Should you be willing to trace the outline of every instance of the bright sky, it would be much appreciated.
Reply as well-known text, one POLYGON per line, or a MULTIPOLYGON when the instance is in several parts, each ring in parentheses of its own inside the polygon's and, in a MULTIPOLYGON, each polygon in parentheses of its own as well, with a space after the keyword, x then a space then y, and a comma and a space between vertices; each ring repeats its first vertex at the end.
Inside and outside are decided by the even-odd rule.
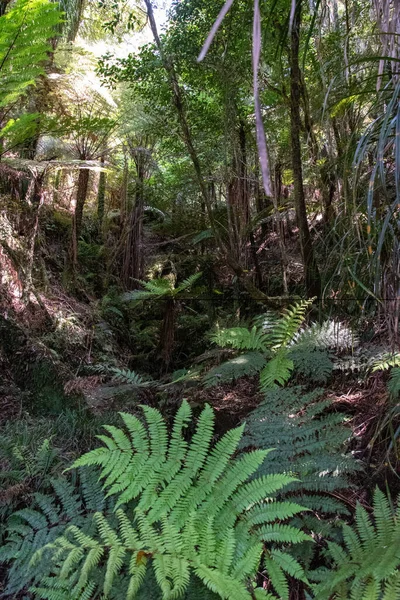
MULTIPOLYGON (((79 37, 78 38, 78 44, 91 52, 98 58, 108 52, 112 52, 118 57, 123 57, 128 55, 129 53, 137 51, 141 46, 152 41, 152 34, 148 25, 140 32, 134 32, 130 35, 126 36, 125 41, 120 44, 114 44, 111 46, 109 42, 102 41, 96 42, 89 42, 79 37)), ((157 8, 154 8, 154 14, 159 31, 161 32, 167 20, 167 12, 171 4, 171 0, 159 0, 157 8)))

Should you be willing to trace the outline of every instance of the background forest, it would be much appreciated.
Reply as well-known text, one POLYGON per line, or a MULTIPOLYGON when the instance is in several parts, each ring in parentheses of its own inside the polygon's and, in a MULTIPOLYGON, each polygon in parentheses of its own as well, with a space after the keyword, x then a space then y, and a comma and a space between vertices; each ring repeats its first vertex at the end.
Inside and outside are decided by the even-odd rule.
POLYGON ((400 362, 399 339, 400 295, 400 0, 177 0, 157 6, 150 0, 0 0, 0 598, 6 600, 176 600, 400 600, 400 362))

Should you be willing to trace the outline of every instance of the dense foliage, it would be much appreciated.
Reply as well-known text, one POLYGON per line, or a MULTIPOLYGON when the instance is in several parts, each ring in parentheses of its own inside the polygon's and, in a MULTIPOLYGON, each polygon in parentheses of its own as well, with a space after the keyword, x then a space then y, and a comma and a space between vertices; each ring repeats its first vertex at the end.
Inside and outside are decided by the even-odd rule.
POLYGON ((400 300, 399 236, 400 182, 400 0, 218 0, 172 0, 159 6, 151 0, 0 0, 0 599, 8 600, 179 599, 400 600, 399 508, 400 422, 400 300))

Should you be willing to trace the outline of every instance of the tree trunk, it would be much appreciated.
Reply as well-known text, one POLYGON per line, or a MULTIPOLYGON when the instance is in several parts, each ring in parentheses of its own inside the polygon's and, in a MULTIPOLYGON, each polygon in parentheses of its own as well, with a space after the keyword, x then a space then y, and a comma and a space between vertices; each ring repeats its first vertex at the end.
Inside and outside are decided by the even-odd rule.
POLYGON ((290 74, 291 92, 290 102, 291 108, 291 128, 292 162, 294 185, 294 199, 297 222, 299 229, 300 245, 305 277, 307 297, 319 296, 321 288, 320 277, 308 224, 303 180, 300 138, 301 125, 300 114, 300 93, 301 79, 299 63, 299 46, 302 0, 296 0, 296 4, 291 33, 290 74))
POLYGON ((8 4, 10 4, 11 0, 0 0, 0 17, 4 15, 7 8, 8 4))
POLYGON ((133 289, 139 286, 135 280, 143 278, 143 255, 142 250, 143 234, 144 198, 145 156, 139 151, 135 159, 137 170, 135 200, 135 204, 132 209, 125 251, 123 261, 123 279, 125 286, 129 289, 133 289))
MULTIPOLYGON (((101 233, 105 209, 105 202, 106 180, 106 174, 104 170, 100 171, 99 180, 97 201, 97 213, 99 225, 99 229, 101 233)), ((101 165, 104 169, 105 158, 103 154, 101 157, 101 165)))
POLYGON ((77 250, 79 237, 81 230, 84 206, 86 201, 90 174, 88 169, 80 169, 79 171, 77 191, 75 212, 73 222, 73 237, 72 244, 73 264, 77 265, 77 250))
POLYGON ((215 225, 213 212, 206 182, 203 175, 198 155, 194 146, 192 137, 186 114, 183 98, 183 94, 173 65, 168 57, 164 53, 154 16, 153 8, 150 0, 144 0, 150 25, 155 43, 160 53, 164 68, 168 76, 174 103, 181 128, 184 142, 193 165, 198 183, 204 203, 206 207, 208 217, 216 239, 219 238, 218 231, 215 225))

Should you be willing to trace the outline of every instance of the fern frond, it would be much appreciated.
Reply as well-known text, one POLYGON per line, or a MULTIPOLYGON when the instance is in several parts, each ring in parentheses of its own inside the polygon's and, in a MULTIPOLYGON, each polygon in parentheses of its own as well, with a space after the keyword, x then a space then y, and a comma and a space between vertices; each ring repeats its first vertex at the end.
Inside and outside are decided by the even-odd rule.
POLYGON ((201 278, 202 274, 200 271, 199 273, 191 275, 180 284, 175 290, 176 294, 179 294, 180 292, 188 290, 190 288, 201 278))
POLYGON ((330 554, 335 564, 335 568, 328 573, 323 581, 315 587, 317 600, 323 600, 333 597, 357 598, 357 600, 369 600, 381 598, 398 598, 397 594, 400 590, 400 524, 391 510, 389 501, 381 491, 376 488, 373 505, 374 509, 373 518, 361 507, 357 506, 356 523, 355 530, 345 524, 343 528, 343 535, 346 547, 342 548, 336 544, 330 543, 328 546, 330 554))
POLYGON ((214 367, 207 372, 203 378, 203 381, 206 387, 210 387, 234 381, 242 377, 249 376, 253 376, 260 372, 266 364, 265 358, 259 352, 254 352, 250 353, 246 353, 229 360, 218 366, 214 367))
MULTIPOLYGON (((178 411, 169 440, 163 417, 154 409, 143 406, 144 424, 132 415, 122 413, 125 429, 106 425, 107 435, 101 436, 104 452, 92 451, 74 463, 85 467, 98 464, 104 488, 109 492, 110 483, 116 497, 116 511, 106 509, 86 517, 78 494, 63 483, 55 485, 64 498, 60 503, 73 521, 64 529, 61 516, 51 524, 44 514, 24 511, 15 518, 29 529, 40 527, 45 534, 30 550, 30 562, 27 576, 41 597, 78 599, 89 596, 134 600, 145 585, 149 566, 164 600, 181 597, 188 590, 193 576, 198 577, 206 588, 221 598, 232 600, 250 600, 253 596, 247 587, 259 565, 264 544, 270 549, 275 571, 291 576, 304 575, 294 558, 286 557, 283 545, 301 543, 309 537, 293 526, 280 523, 303 509, 293 503, 275 502, 272 497, 295 480, 289 474, 271 474, 254 478, 254 474, 269 453, 268 449, 252 452, 239 458, 235 455, 244 427, 227 432, 213 447, 214 413, 207 404, 199 417, 196 430, 190 442, 182 436, 191 418, 190 406, 185 402, 178 411)), ((41 499, 41 504, 49 515, 53 506, 41 499)), ((23 546, 19 545, 13 559, 19 562, 23 546)), ((207 592, 202 597, 213 597, 207 592)))
POLYGON ((293 360, 287 357, 286 353, 282 350, 270 360, 262 370, 260 374, 260 384, 261 390, 265 392, 268 390, 276 387, 285 385, 289 379, 294 367, 293 360))
POLYGON ((386 353, 381 357, 375 361, 372 367, 372 372, 382 371, 390 369, 392 367, 400 367, 400 353, 386 353))
POLYGON ((303 323, 308 309, 315 299, 310 299, 308 300, 304 300, 289 307, 284 310, 280 318, 276 323, 269 335, 269 340, 271 348, 279 348, 287 346, 291 342, 303 323))
POLYGON ((395 367, 391 369, 390 376, 388 384, 388 390, 390 394, 393 398, 397 398, 399 396, 400 390, 400 369, 399 367, 395 367))
POLYGON ((126 369, 121 369, 114 367, 116 368, 109 368, 109 371, 112 376, 112 380, 119 383, 126 383, 138 388, 150 386, 152 382, 147 379, 143 378, 143 376, 139 375, 133 371, 126 369))
POLYGON ((235 327, 227 329, 223 329, 219 330, 210 337, 212 341, 221 347, 230 347, 235 349, 244 350, 256 351, 264 353, 268 351, 267 340, 267 336, 263 330, 253 326, 251 330, 243 327, 235 327))

